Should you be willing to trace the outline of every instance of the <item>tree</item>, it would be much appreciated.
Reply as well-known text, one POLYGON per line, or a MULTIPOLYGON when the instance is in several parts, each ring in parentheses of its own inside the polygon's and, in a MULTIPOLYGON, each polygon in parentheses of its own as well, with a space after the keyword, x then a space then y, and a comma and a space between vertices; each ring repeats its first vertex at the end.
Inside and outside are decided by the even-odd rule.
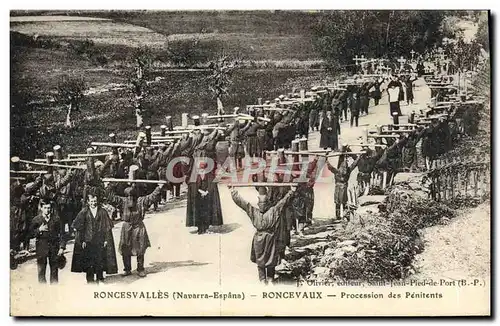
POLYGON ((209 82, 209 86, 213 94, 217 101, 217 110, 218 114, 224 114, 224 110, 223 106, 222 99, 228 92, 229 87, 232 83, 231 80, 231 76, 234 71, 238 65, 238 60, 234 59, 227 55, 221 54, 218 58, 210 62, 209 66, 210 74, 208 78, 209 82))
POLYGON ((147 48, 139 48, 135 54, 133 59, 134 63, 134 72, 133 77, 130 78, 130 90, 132 94, 132 100, 134 107, 136 118, 136 126, 138 129, 143 126, 145 118, 148 114, 147 110, 144 104, 145 98, 147 95, 148 85, 148 79, 150 72, 150 68, 153 62, 153 57, 151 51, 147 48))
POLYGON ((488 12, 482 12, 479 16, 478 29, 475 37, 478 42, 483 46, 484 50, 489 52, 489 17, 488 12))
POLYGON ((335 70, 346 70, 354 65, 353 58, 362 54, 366 57, 376 57, 391 58, 403 55, 408 56, 411 50, 421 53, 441 40, 440 26, 445 14, 439 11, 330 11, 321 13, 312 27, 313 35, 313 44, 315 48, 324 59, 329 67, 335 70))
POLYGON ((66 116, 65 127, 70 128, 74 126, 74 124, 71 119, 72 112, 80 109, 80 105, 84 97, 84 93, 87 87, 85 82, 83 78, 79 77, 72 77, 65 75, 61 79, 57 87, 57 98, 58 102, 62 103, 67 106, 67 112, 66 116))
POLYGON ((475 40, 469 42, 465 42, 463 37, 461 37, 454 42, 450 42, 446 45, 445 50, 450 60, 453 67, 459 75, 459 79, 465 72, 470 71, 479 64, 481 49, 481 45, 475 40))

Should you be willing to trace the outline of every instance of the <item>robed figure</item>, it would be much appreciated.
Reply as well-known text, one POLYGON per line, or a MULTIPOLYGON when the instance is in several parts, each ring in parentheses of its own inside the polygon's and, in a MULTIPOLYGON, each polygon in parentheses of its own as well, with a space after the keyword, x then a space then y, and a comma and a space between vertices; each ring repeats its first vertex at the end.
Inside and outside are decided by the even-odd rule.
POLYGON ((320 142, 320 147, 325 149, 330 148, 333 150, 338 150, 338 136, 340 133, 340 125, 337 117, 333 116, 331 111, 326 111, 326 116, 322 119, 321 124, 320 131, 321 135, 320 142))
POLYGON ((95 281, 99 282, 104 280, 103 271, 107 274, 116 274, 118 271, 114 240, 112 232, 113 224, 106 210, 99 205, 97 201, 97 196, 90 193, 88 196, 88 204, 78 214, 72 224, 72 229, 75 230, 75 242, 71 268, 72 272, 80 273, 82 272, 86 273, 87 282, 91 283, 95 281))
POLYGON ((289 234, 287 235, 286 221, 284 217, 283 211, 293 198, 295 190, 291 190, 273 206, 270 207, 267 195, 259 196, 258 208, 254 206, 241 197, 235 189, 231 187, 231 195, 233 200, 240 208, 246 212, 256 230, 252 240, 251 259, 258 266, 259 280, 264 283, 273 282, 274 276, 275 268, 279 263, 284 251, 284 240, 289 234))
MULTIPOLYGON (((205 175, 195 175, 196 179, 193 182, 194 177, 190 178, 188 186, 192 188, 191 200, 189 205, 187 207, 186 226, 189 227, 197 226, 199 235, 207 232, 210 225, 215 226, 219 226, 223 224, 223 221, 220 197, 217 184, 214 180, 215 176, 213 172, 204 172, 200 169, 199 173, 205 175)), ((200 168, 204 170, 207 166, 205 162, 200 162, 200 168)))

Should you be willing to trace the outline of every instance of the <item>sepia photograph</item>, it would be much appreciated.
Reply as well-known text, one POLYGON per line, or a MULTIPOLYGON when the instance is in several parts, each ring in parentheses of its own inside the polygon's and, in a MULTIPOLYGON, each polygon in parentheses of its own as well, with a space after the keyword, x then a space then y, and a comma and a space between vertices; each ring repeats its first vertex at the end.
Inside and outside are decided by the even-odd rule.
POLYGON ((491 64, 491 13, 487 10, 256 10, 9 10, 10 122, 10 316, 41 316, 155 316, 491 316, 491 64))

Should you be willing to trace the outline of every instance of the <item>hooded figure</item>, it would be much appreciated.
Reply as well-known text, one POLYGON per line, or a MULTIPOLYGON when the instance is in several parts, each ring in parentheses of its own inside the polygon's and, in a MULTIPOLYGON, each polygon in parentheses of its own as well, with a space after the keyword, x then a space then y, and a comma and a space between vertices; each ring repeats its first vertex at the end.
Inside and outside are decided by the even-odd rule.
MULTIPOLYGON (((341 205, 345 206, 347 202, 347 191, 349 178, 351 173, 357 165, 360 159, 360 155, 359 157, 354 156, 355 158, 354 163, 349 166, 346 156, 348 154, 339 156, 337 168, 333 167, 328 160, 326 161, 328 169, 334 174, 335 183, 335 187, 334 198, 336 210, 336 218, 340 220, 341 205)), ((347 147, 343 147, 342 151, 344 152, 348 151, 347 147)))
POLYGON ((361 155, 360 159, 357 165, 358 169, 357 180, 360 193, 361 194, 365 192, 365 190, 369 190, 370 181, 371 179, 371 175, 374 170, 376 163, 381 156, 382 152, 370 149, 366 143, 362 148, 365 152, 365 154, 361 155))
POLYGON ((293 198, 294 190, 291 190, 272 207, 268 200, 267 192, 259 191, 258 204, 258 208, 252 205, 242 198, 234 188, 230 188, 233 201, 242 209, 246 212, 256 230, 252 240, 251 261, 257 264, 260 281, 266 284, 274 279, 275 266, 278 265, 284 253, 284 245, 286 237, 287 227, 283 212, 285 208, 293 198))
POLYGON ((117 196, 112 193, 108 188, 107 197, 107 201, 113 204, 122 206, 122 216, 123 224, 120 237, 119 250, 123 257, 125 276, 131 275, 131 256, 137 256, 137 270, 140 277, 146 276, 144 268, 144 256, 147 249, 150 245, 150 243, 146 228, 143 222, 145 215, 146 209, 159 200, 163 185, 158 185, 151 194, 144 196, 138 196, 137 188, 133 182, 131 186, 125 189, 125 197, 117 196))
POLYGON ((78 214, 72 224, 72 229, 76 232, 74 249, 72 261, 71 271, 76 273, 85 272, 88 283, 96 282, 100 282, 104 280, 103 271, 107 274, 115 274, 118 272, 114 241, 112 232, 113 224, 107 212, 100 204, 97 189, 93 188, 88 192, 87 204, 78 214))

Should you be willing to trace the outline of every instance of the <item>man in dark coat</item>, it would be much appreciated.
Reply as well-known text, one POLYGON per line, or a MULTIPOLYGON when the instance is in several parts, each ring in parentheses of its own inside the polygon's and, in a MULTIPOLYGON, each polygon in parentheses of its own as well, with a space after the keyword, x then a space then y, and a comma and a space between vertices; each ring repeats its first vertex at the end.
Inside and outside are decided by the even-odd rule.
POLYGON ((369 101, 369 89, 370 85, 367 83, 366 83, 360 87, 359 96, 360 108, 361 112, 367 115, 368 115, 369 101))
POLYGON ((309 126, 311 131, 319 130, 319 121, 318 110, 316 107, 312 107, 310 110, 309 115, 309 126))
POLYGON ((146 273, 144 269, 144 256, 147 249, 150 245, 150 243, 146 228, 143 222, 147 207, 150 207, 154 202, 159 200, 159 196, 163 188, 164 184, 159 185, 151 194, 144 196, 138 196, 137 188, 134 182, 130 187, 126 188, 124 192, 126 197, 117 196, 108 187, 107 196, 107 201, 113 204, 122 206, 123 210, 122 218, 123 222, 120 239, 119 250, 123 258, 124 268, 124 272, 123 276, 131 275, 131 256, 137 256, 137 269, 139 277, 145 277, 146 273))
POLYGON ((416 77, 413 73, 404 80, 405 85, 406 97, 406 98, 408 106, 411 102, 413 104, 414 97, 413 92, 413 86, 414 80, 415 82, 417 78, 416 77))
POLYGON ((374 105, 377 106, 379 105, 379 102, 381 98, 381 92, 380 88, 382 83, 383 83, 383 79, 377 79, 373 84, 372 91, 370 95, 374 100, 374 105))
POLYGON ((351 105, 351 115, 350 126, 352 127, 354 122, 355 122, 355 126, 358 127, 359 114, 360 114, 362 104, 360 98, 358 98, 358 94, 356 92, 352 94, 351 105))
POLYGON ((340 100, 338 106, 341 115, 340 117, 341 119, 340 120, 342 121, 342 114, 344 120, 347 121, 348 102, 348 96, 347 92, 343 91, 340 96, 339 99, 340 100))
POLYGON ((85 272, 87 283, 101 282, 104 281, 104 271, 107 274, 116 274, 118 271, 116 258, 114 241, 112 232, 113 224, 106 210, 100 206, 98 193, 96 188, 92 188, 87 194, 87 205, 80 211, 72 224, 72 229, 76 232, 74 249, 72 261, 71 271, 76 273, 85 272))
POLYGON ((340 133, 340 125, 338 119, 333 116, 331 111, 329 109, 326 113, 326 117, 322 119, 321 124, 320 131, 321 135, 320 142, 320 147, 325 149, 329 148, 333 150, 338 150, 338 136, 340 133))
POLYGON ((53 200, 52 199, 42 198, 40 201, 41 214, 34 218, 31 225, 32 236, 36 238, 36 252, 38 272, 38 279, 40 283, 46 283, 46 273, 47 261, 49 262, 50 270, 50 284, 58 283, 58 260, 65 250, 66 244, 63 236, 64 234, 64 226, 59 217, 55 212, 53 200))
POLYGON ((259 196, 258 208, 254 206, 242 198, 234 188, 230 188, 233 201, 242 209, 246 212, 256 229, 252 242, 251 261, 257 264, 260 282, 267 284, 273 281, 274 277, 275 268, 279 263, 283 253, 279 251, 286 249, 282 245, 286 230, 286 222, 282 213, 288 203, 293 199, 295 190, 291 190, 275 205, 270 207, 267 196, 259 196))

